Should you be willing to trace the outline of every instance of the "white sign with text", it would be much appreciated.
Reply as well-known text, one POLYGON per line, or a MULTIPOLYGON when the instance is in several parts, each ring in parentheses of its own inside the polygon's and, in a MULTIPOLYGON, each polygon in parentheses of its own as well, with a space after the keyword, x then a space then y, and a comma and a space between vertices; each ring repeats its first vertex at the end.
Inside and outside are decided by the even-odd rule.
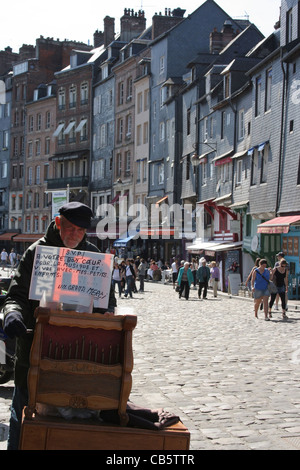
POLYGON ((43 299, 49 302, 58 302, 75 305, 89 306, 93 300, 95 308, 108 308, 113 262, 113 255, 83 251, 73 249, 44 246, 38 245, 36 249, 31 279, 29 298, 35 300, 39 300, 43 299))

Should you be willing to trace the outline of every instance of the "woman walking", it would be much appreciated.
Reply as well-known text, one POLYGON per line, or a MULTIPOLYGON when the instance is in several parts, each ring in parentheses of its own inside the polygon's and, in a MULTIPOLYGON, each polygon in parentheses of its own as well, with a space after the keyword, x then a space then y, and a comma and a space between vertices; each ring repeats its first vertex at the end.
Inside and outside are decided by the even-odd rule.
POLYGON ((210 272, 210 276, 212 280, 212 284, 214 297, 217 297, 218 281, 219 283, 220 276, 220 272, 218 267, 217 266, 215 261, 212 261, 211 264, 210 272))
POLYGON ((263 305, 265 317, 265 320, 269 320, 268 313, 268 298, 270 295, 268 288, 268 283, 270 279, 271 281, 272 274, 266 267, 268 262, 264 259, 261 259, 259 263, 259 267, 255 269, 252 273, 251 282, 252 289, 254 297, 254 304, 255 318, 258 318, 258 311, 261 301, 263 301, 263 305))
POLYGON ((192 272, 189 266, 189 262, 185 262, 183 267, 179 270, 178 278, 177 283, 178 281, 179 291, 179 298, 181 298, 184 289, 184 291, 186 300, 188 300, 189 296, 190 287, 194 280, 192 272))

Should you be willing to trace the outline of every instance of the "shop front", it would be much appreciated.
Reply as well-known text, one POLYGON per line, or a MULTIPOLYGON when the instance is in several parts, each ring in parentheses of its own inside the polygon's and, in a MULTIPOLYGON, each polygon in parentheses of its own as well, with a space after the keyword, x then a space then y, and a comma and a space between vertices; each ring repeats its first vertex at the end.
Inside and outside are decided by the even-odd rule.
POLYGON ((261 236, 262 253, 265 247, 271 255, 272 265, 276 260, 276 254, 281 250, 284 254, 286 259, 289 264, 290 274, 294 275, 300 273, 300 215, 296 215, 292 216, 284 216, 275 218, 258 225, 257 231, 261 236))

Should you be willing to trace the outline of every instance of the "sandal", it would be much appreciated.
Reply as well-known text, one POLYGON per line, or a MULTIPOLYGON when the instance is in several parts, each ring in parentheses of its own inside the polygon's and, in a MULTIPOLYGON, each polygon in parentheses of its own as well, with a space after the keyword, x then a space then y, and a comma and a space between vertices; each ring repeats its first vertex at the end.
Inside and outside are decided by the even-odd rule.
POLYGON ((282 317, 285 321, 286 320, 288 319, 287 315, 284 313, 283 312, 282 317))

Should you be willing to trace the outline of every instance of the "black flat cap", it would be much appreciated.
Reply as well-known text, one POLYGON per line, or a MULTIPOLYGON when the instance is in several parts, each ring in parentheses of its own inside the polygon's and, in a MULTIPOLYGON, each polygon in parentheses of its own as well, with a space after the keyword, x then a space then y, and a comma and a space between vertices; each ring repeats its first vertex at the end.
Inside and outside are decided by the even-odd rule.
POLYGON ((69 221, 73 224, 79 227, 85 228, 89 228, 91 223, 91 219, 93 218, 93 213, 91 209, 86 205, 79 202, 74 201, 66 204, 59 209, 59 213, 65 217, 69 221))

